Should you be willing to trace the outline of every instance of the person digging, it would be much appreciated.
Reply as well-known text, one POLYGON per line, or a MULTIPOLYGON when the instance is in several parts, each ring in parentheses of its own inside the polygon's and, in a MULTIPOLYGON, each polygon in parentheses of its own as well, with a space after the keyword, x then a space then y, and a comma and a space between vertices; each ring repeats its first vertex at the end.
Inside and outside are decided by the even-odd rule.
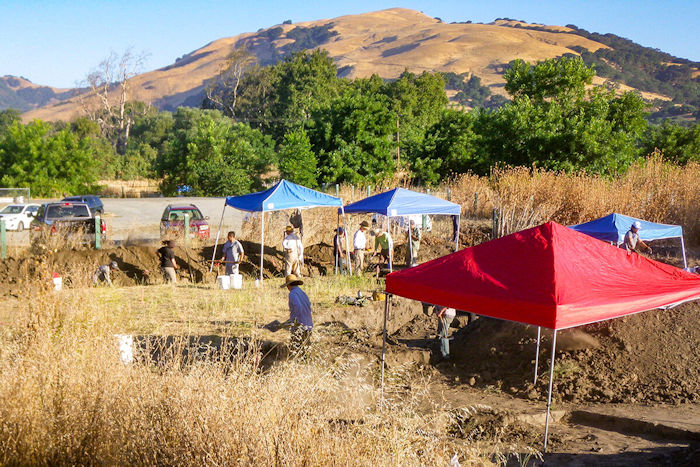
POLYGON ((111 280, 111 272, 119 269, 118 265, 115 261, 111 261, 109 264, 100 266, 95 272, 92 279, 95 286, 101 283, 105 283, 112 287, 114 286, 111 280))
POLYGON ((645 251, 651 254, 653 250, 646 243, 642 241, 640 236, 638 232, 641 230, 641 222, 635 221, 632 225, 630 229, 625 235, 623 244, 628 253, 636 252, 640 251, 645 251))
POLYGON ((280 327, 289 329, 291 334, 290 341, 290 348, 292 356, 299 356, 304 354, 309 343, 311 337, 313 326, 311 306, 309 298, 306 294, 300 287, 304 282, 294 274, 289 274, 285 280, 285 284, 281 287, 286 287, 289 292, 288 303, 290 314, 289 319, 280 325, 280 327))

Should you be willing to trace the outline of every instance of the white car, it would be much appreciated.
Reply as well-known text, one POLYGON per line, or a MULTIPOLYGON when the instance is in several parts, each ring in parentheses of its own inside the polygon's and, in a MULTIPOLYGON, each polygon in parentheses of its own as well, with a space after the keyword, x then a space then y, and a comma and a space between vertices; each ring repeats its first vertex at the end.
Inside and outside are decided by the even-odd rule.
POLYGON ((40 206, 37 204, 11 204, 0 210, 0 216, 5 222, 5 226, 6 230, 12 230, 20 232, 29 227, 31 221, 36 214, 40 206))

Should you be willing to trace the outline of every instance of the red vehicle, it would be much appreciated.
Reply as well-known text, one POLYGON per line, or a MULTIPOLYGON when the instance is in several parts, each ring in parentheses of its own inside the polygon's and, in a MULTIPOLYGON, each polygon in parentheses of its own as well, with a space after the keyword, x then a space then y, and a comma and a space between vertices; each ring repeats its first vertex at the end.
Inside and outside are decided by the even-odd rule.
POLYGON ((191 237, 202 239, 208 239, 210 236, 210 228, 207 221, 209 218, 202 215, 201 211, 194 205, 168 205, 165 209, 161 218, 160 229, 160 234, 161 238, 170 237, 182 237, 184 232, 185 218, 186 213, 189 217, 190 231, 191 237))

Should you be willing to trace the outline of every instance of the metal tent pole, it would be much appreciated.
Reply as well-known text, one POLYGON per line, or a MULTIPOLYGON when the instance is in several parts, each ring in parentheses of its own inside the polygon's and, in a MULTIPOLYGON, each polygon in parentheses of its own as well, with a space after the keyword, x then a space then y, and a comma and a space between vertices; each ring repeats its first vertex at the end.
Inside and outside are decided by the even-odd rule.
POLYGON ((681 243, 682 253, 683 259, 684 269, 687 269, 687 264, 686 253, 684 243, 683 235, 681 235, 680 239, 681 243))
POLYGON ((209 272, 212 272, 218 243, 222 226, 223 222, 226 205, 226 203, 225 203, 223 208, 219 226, 216 237, 212 255, 212 261, 210 265, 210 269, 209 272))
POLYGON ((385 363, 386 344, 387 338, 387 321, 391 299, 391 295, 385 292, 385 306, 384 310, 383 331, 382 335, 383 337, 382 347, 381 362, 381 380, 380 403, 380 409, 384 410, 383 409, 384 397, 384 385, 385 363))
POLYGON ((461 218, 461 214, 458 214, 457 217, 457 230, 455 242, 455 252, 458 251, 459 245, 460 224, 461 218))
POLYGON ((345 216, 344 206, 341 206, 341 211, 343 219, 343 226, 345 234, 346 252, 346 266, 348 269, 351 276, 353 275, 353 269, 352 265, 350 261, 349 240, 349 233, 347 229, 346 214, 345 216))
POLYGON ((547 405, 545 424, 545 430, 543 450, 543 454, 547 453, 546 452, 548 439, 548 433, 550 413, 553 379, 554 367, 556 344, 556 339, 557 331, 556 328, 553 332, 552 349, 550 364, 550 374, 547 405))
POLYGON ((264 210, 262 210, 261 213, 261 241, 260 264, 260 282, 262 286, 263 278, 263 268, 264 248, 264 235, 265 225, 264 223, 265 219, 264 214, 264 210))
POLYGON ((533 385, 535 385, 537 381, 538 375, 538 367, 539 355, 541 339, 541 327, 538 326, 537 331, 537 337, 536 354, 535 363, 534 376, 534 380, 533 385))
POLYGON ((340 213, 338 213, 337 216, 337 222, 336 235, 334 236, 333 243, 335 252, 334 257, 335 255, 335 261, 334 274, 336 275, 338 274, 339 258, 339 253, 337 242, 338 244, 338 237, 339 233, 338 230, 340 227, 340 213))

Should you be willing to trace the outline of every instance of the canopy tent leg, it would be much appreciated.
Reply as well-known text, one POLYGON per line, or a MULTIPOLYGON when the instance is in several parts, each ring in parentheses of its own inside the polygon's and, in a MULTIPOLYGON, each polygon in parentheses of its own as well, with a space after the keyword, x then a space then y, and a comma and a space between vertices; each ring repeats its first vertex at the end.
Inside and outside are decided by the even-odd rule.
POLYGON ((455 252, 458 251, 459 245, 460 225, 461 220, 461 216, 459 213, 457 216, 457 229, 455 241, 455 252))
POLYGON ((547 454, 546 453, 548 438, 548 433, 550 412, 551 402, 554 371, 554 367, 556 344, 556 338, 557 332, 556 328, 553 332, 552 347, 550 363, 550 368, 548 396, 546 413, 545 426, 544 442, 543 449, 543 454, 547 454))
POLYGON ((687 265, 686 253, 685 249, 683 236, 681 235, 680 239, 681 243, 682 254, 683 258, 684 269, 687 269, 688 266, 687 265))
POLYGON ((225 203, 223 208, 219 226, 216 237, 212 255, 212 261, 210 265, 210 269, 209 272, 212 272, 218 243, 223 222, 226 205, 226 203, 225 203))
POLYGON ((261 240, 260 263, 260 282, 262 286, 263 278, 263 270, 264 248, 264 240, 265 220, 264 211, 265 210, 261 211, 261 240))
POLYGON ((348 269, 351 276, 353 275, 353 269, 352 265, 350 261, 349 238, 349 233, 347 229, 347 225, 345 212, 343 206, 341 206, 341 211, 343 219, 343 228, 345 233, 346 253, 346 266, 348 269))
POLYGON ((337 223, 336 234, 333 239, 334 245, 335 255, 334 253, 335 261, 334 274, 338 276, 339 257, 339 253, 340 253, 336 247, 338 246, 337 243, 337 238, 339 234, 338 230, 340 227, 340 213, 338 213, 337 216, 337 223))
POLYGON ((389 262, 388 266, 390 272, 393 272, 393 251, 394 247, 393 242, 393 237, 391 237, 390 228, 390 216, 386 216, 386 228, 387 236, 388 234, 391 238, 391 244, 389 250, 389 256, 388 260, 389 262))
POLYGON ((541 327, 538 326, 537 331, 537 337, 536 354, 535 361, 534 376, 534 380, 533 385, 535 385, 537 381, 538 375, 538 367, 539 355, 541 340, 541 327))
POLYGON ((383 337, 381 359, 381 379, 380 402, 380 409, 383 410, 384 396, 384 385, 385 363, 386 346, 387 336, 387 322, 390 304, 391 302, 391 295, 387 293, 385 295, 385 306, 384 310, 383 331, 382 335, 383 337))

